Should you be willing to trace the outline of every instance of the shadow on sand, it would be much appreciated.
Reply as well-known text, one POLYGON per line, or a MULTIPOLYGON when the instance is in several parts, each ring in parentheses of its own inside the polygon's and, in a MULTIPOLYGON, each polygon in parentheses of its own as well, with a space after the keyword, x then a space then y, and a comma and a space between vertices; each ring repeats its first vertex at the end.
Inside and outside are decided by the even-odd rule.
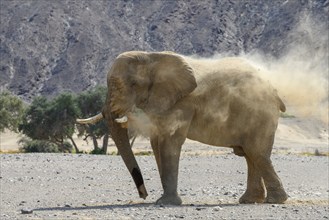
POLYGON ((146 208, 155 207, 153 208, 162 207, 172 207, 170 208, 179 207, 192 207, 202 209, 214 207, 219 207, 217 206, 224 207, 238 206, 242 204, 238 204, 233 203, 229 204, 185 204, 178 206, 173 206, 167 205, 169 206, 156 205, 153 203, 135 203, 137 204, 132 204, 102 205, 87 205, 79 206, 73 207, 75 206, 54 207, 37 208, 33 210, 36 211, 70 211, 89 210, 93 210, 98 209, 103 210, 112 209, 116 209, 137 208, 146 208))

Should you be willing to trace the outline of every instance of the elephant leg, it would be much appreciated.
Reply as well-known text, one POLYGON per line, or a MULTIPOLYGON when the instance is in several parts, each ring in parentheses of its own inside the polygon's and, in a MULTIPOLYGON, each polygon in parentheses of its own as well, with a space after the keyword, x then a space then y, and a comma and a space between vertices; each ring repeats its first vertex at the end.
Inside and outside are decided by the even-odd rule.
POLYGON ((161 141, 158 142, 159 151, 160 169, 160 173, 161 181, 163 188, 164 192, 161 198, 157 200, 156 204, 163 205, 181 205, 182 201, 177 192, 179 162, 181 147, 185 139, 185 137, 182 142, 182 140, 174 135, 170 137, 165 138, 161 141))
POLYGON ((151 145, 155 158, 160 176, 161 178, 161 167, 160 156, 160 152, 158 144, 158 138, 156 137, 152 137, 150 141, 151 143, 151 145))
POLYGON ((259 157, 256 161, 256 165, 258 169, 259 169, 264 180, 267 192, 267 195, 265 201, 267 203, 275 203, 279 204, 283 203, 287 200, 288 196, 284 189, 280 179, 275 171, 271 161, 270 156, 266 157, 262 156, 264 157, 259 157))
POLYGON ((239 203, 263 203, 265 199, 265 188, 263 180, 259 171, 253 162, 249 157, 245 155, 245 157, 247 164, 248 168, 247 187, 246 191, 239 200, 239 203))
POLYGON ((261 176, 263 178, 267 193, 265 201, 267 203, 276 203, 278 204, 283 203, 287 200, 288 196, 285 191, 282 184, 280 179, 275 171, 270 158, 273 143, 274 139, 274 134, 266 141, 262 143, 258 142, 257 144, 247 146, 254 146, 244 149, 246 156, 250 158, 250 160, 254 165, 257 171, 261 176))

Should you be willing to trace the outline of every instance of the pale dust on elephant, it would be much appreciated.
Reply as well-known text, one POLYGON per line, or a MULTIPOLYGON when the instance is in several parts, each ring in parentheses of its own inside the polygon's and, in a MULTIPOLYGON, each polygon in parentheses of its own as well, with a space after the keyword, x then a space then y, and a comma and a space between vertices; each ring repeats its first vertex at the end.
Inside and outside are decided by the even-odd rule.
POLYGON ((139 131, 144 135, 149 137, 157 164, 163 189, 163 196, 157 200, 157 204, 181 205, 182 201, 177 192, 177 185, 179 162, 181 147, 187 138, 211 145, 232 148, 236 155, 245 157, 248 166, 247 189, 238 201, 242 203, 282 203, 286 201, 287 195, 279 178, 275 171, 270 158, 280 111, 285 112, 285 106, 271 85, 259 77, 258 71, 241 58, 224 58, 216 60, 198 59, 184 56, 171 52, 150 52, 133 51, 123 53, 115 59, 107 77, 108 89, 107 100, 100 114, 91 118, 77 120, 81 123, 94 123, 103 118, 107 120, 115 143, 122 157, 136 184, 140 197, 146 198, 147 194, 141 172, 130 147, 127 132, 127 127, 139 131))

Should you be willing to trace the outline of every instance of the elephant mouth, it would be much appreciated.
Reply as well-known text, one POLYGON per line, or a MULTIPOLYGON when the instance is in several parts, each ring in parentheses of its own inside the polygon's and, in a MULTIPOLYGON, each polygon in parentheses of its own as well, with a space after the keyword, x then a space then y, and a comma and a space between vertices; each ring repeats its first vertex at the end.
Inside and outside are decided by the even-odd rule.
POLYGON ((118 111, 116 111, 120 113, 114 114, 116 117, 114 119, 115 122, 121 125, 121 127, 126 128, 128 127, 128 123, 130 120, 132 114, 134 114, 134 109, 136 108, 132 107, 131 109, 121 109, 118 111))
POLYGON ((128 119, 127 114, 129 113, 128 109, 119 108, 118 106, 113 104, 113 101, 110 108, 111 108, 111 113, 112 117, 116 123, 123 124, 127 123, 128 121, 128 119))
POLYGON ((133 106, 133 108, 129 111, 124 112, 126 113, 120 114, 119 114, 117 118, 113 120, 117 123, 120 124, 124 127, 127 127, 129 121, 131 122, 136 120, 136 118, 143 117, 141 116, 145 114, 142 109, 135 107, 137 106, 133 106))
POLYGON ((115 123, 119 124, 122 128, 128 128, 128 118, 127 113, 122 113, 124 114, 116 114, 112 115, 115 117, 113 119, 115 123))
POLYGON ((120 117, 119 115, 119 117, 115 119, 115 123, 116 122, 120 124, 123 124, 128 122, 128 117, 125 115, 124 115, 120 117))

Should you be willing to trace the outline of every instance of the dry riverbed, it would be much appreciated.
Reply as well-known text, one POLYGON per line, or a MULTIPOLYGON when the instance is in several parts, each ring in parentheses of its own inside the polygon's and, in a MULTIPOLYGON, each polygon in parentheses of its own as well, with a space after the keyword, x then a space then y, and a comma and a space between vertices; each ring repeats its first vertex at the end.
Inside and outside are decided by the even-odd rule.
MULTIPOLYGON (((146 154, 146 156, 137 156, 149 195, 146 200, 140 199, 133 182, 120 156, 77 154, 0 154, 0 220, 23 219, 200 219, 329 219, 329 156, 315 156, 316 155, 328 155, 328 126, 315 120, 301 120, 297 118, 285 118, 280 120, 272 157, 273 163, 290 197, 285 204, 238 204, 238 199, 243 193, 246 187, 247 170, 244 158, 233 155, 231 149, 212 147, 191 141, 186 141, 183 148, 180 166, 179 183, 179 192, 183 200, 183 206, 158 206, 153 203, 161 196, 162 190, 158 173, 148 140, 138 138, 135 143, 133 149, 137 154, 146 154)), ((1 135, 1 151, 17 151, 18 147, 17 142, 18 138, 10 134, 1 135)), ((87 151, 91 146, 82 142, 78 145, 87 151)), ((115 146, 110 142, 109 152, 115 151, 115 146)))
POLYGON ((63 154, 1 154, 1 175, 0 179, 1 193, 1 214, 0 219, 329 219, 328 196, 329 192, 328 183, 328 157, 320 156, 307 156, 274 154, 272 158, 276 168, 290 197, 286 204, 254 204, 242 205, 238 204, 238 199, 243 193, 246 186, 246 165, 245 160, 224 150, 223 154, 191 156, 183 153, 180 166, 179 191, 184 202, 182 206, 176 207, 154 205, 154 201, 161 196, 161 188, 160 181, 153 156, 137 156, 138 161, 142 170, 149 195, 146 200, 139 199, 133 182, 119 156, 63 154), (21 214, 26 212, 31 214, 21 214))

